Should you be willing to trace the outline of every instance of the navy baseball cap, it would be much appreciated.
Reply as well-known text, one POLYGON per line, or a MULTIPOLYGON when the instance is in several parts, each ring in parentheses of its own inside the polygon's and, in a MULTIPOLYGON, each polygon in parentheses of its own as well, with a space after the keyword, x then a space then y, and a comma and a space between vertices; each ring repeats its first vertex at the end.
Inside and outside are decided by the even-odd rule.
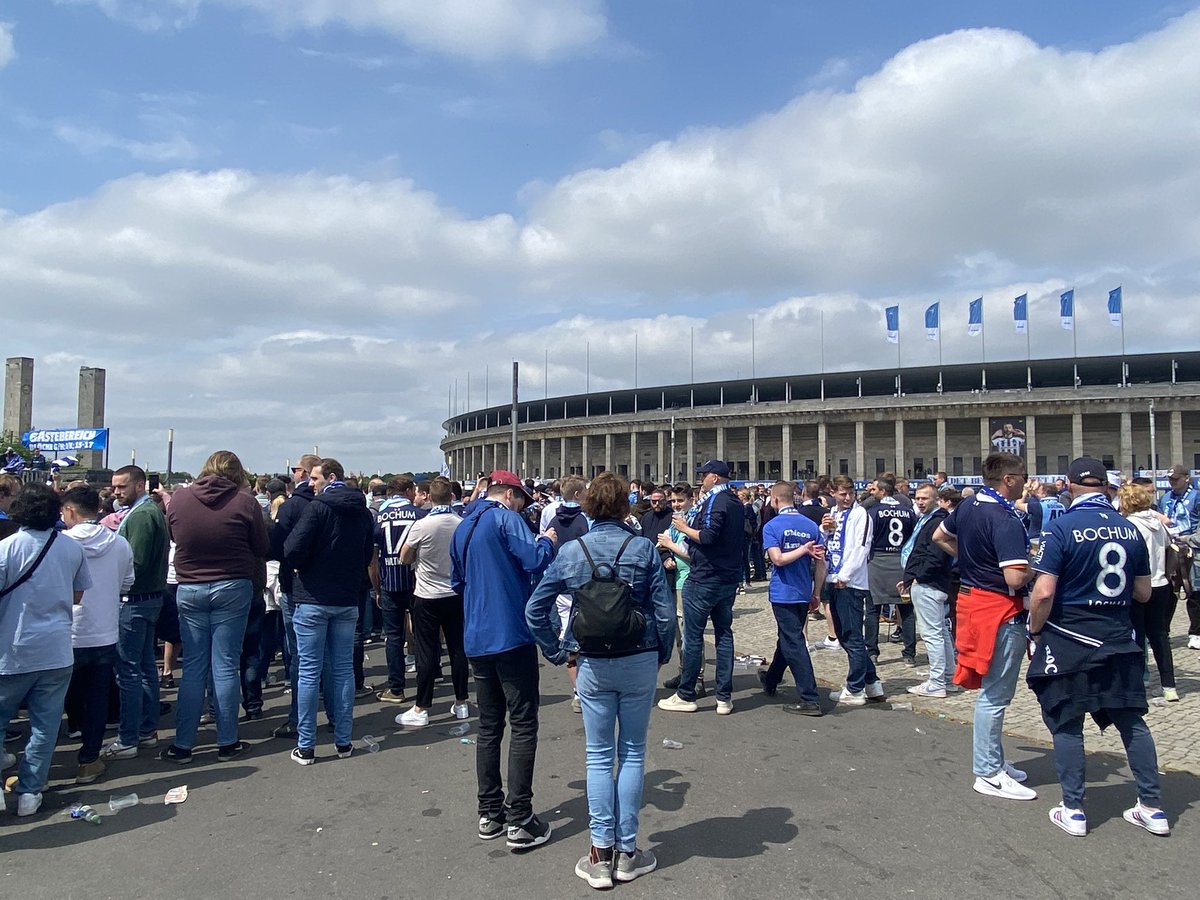
POLYGON ((1095 458, 1081 457, 1071 462, 1067 472, 1067 478, 1070 483, 1095 487, 1102 487, 1106 485, 1108 480, 1108 473, 1103 463, 1095 458))
POLYGON ((723 478, 731 478, 731 471, 729 467, 724 461, 715 460, 708 460, 699 467, 698 474, 702 475, 707 474, 714 474, 723 478))

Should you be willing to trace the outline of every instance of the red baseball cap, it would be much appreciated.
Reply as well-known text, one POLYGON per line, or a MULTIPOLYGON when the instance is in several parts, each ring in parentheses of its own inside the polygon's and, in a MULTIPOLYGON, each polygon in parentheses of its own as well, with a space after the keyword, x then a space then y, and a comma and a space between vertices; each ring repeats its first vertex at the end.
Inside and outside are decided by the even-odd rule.
POLYGON ((527 502, 533 502, 535 498, 518 476, 513 472, 505 470, 494 470, 489 477, 490 486, 500 485, 513 488, 517 490, 526 498, 527 502))

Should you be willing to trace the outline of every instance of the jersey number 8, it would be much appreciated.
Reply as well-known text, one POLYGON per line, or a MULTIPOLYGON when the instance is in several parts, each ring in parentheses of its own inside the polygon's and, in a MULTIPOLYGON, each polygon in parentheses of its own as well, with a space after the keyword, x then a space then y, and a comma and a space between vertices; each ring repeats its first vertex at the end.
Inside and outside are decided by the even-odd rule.
POLYGON ((1125 592, 1127 585, 1127 576, 1125 570, 1125 566, 1127 559, 1127 552, 1123 545, 1116 542, 1107 542, 1100 547, 1097 557, 1097 561, 1100 568, 1095 584, 1097 592, 1106 597, 1113 598, 1119 597, 1125 592), (1116 579, 1116 586, 1110 586, 1109 582, 1114 575, 1116 579))

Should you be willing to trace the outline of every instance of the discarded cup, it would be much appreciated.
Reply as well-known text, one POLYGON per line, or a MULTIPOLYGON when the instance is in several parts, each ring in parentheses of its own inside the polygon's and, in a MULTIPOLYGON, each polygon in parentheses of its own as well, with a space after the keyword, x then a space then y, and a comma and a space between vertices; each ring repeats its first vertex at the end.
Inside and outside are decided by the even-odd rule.
POLYGON ((110 796, 109 807, 112 812, 117 812, 123 809, 135 806, 139 803, 139 797, 135 792, 130 794, 121 796, 110 796))
POLYGON ((365 735, 362 739, 362 744, 363 748, 370 753, 376 753, 380 751, 380 746, 377 740, 371 735, 365 735))
POLYGON ((463 723, 463 724, 450 728, 448 733, 454 736, 459 736, 467 734, 470 729, 469 723, 463 723))
POLYGON ((671 749, 681 749, 685 746, 680 742, 669 739, 663 739, 662 744, 664 748, 671 749))
POLYGON ((894 710, 910 710, 913 708, 911 702, 893 702, 890 707, 894 710))

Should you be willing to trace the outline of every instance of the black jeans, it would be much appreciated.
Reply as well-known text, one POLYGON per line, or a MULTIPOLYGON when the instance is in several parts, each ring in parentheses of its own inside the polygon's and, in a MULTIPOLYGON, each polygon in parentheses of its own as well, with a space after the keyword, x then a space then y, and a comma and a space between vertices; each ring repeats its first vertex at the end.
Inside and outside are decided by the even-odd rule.
POLYGON ((464 618, 462 595, 454 595, 443 598, 423 598, 416 595, 413 600, 412 614, 417 672, 417 686, 416 705, 426 710, 432 705, 435 679, 439 666, 441 651, 439 632, 444 633, 451 666, 451 677, 456 700, 464 703, 468 697, 468 667, 463 640, 464 618))
POLYGON ((366 611, 366 606, 371 602, 369 591, 364 591, 359 597, 357 606, 358 614, 355 625, 353 648, 353 670, 355 691, 361 690, 365 685, 365 637, 364 622, 366 611))
POLYGON ((783 677, 785 669, 790 668, 795 681, 798 695, 801 700, 819 702, 819 695, 804 630, 807 619, 808 603, 772 603, 771 608, 777 621, 778 637, 773 657, 764 679, 767 687, 776 688, 783 677))
POLYGON ((266 667, 263 663, 261 635, 265 613, 265 601, 260 592, 254 592, 251 599, 240 659, 240 674, 242 698, 242 706, 246 713, 261 713, 263 706, 263 679, 266 667))
POLYGON ((1148 602, 1144 604, 1133 602, 1130 607, 1131 617, 1137 641, 1144 649, 1148 642, 1160 675, 1161 685, 1165 688, 1176 687, 1172 653, 1169 641, 1170 626, 1177 604, 1177 596, 1169 585, 1153 588, 1148 602))
MULTIPOLYGON (((916 659, 916 621, 915 612, 911 603, 893 603, 893 608, 898 609, 903 647, 902 654, 905 658, 916 659)), ((868 603, 865 611, 864 624, 864 639, 868 654, 879 656, 879 627, 881 606, 868 603)))
POLYGON ((478 738, 476 755, 479 815, 498 819, 504 817, 510 824, 523 824, 532 814, 532 786, 538 734, 539 670, 536 645, 530 644, 497 654, 471 658, 479 710, 478 738), (508 752, 508 793, 505 797, 500 767, 500 752, 507 716, 511 731, 508 752))
POLYGON ((411 608, 412 600, 412 592, 395 592, 383 590, 380 601, 384 636, 388 686, 393 691, 399 693, 404 691, 406 686, 406 672, 404 646, 405 638, 405 616, 411 608))
POLYGON ((82 744, 78 754, 78 762, 82 764, 92 762, 99 758, 109 711, 109 697, 116 658, 116 644, 103 646, 73 649, 74 666, 65 701, 69 729, 82 731, 82 744))

